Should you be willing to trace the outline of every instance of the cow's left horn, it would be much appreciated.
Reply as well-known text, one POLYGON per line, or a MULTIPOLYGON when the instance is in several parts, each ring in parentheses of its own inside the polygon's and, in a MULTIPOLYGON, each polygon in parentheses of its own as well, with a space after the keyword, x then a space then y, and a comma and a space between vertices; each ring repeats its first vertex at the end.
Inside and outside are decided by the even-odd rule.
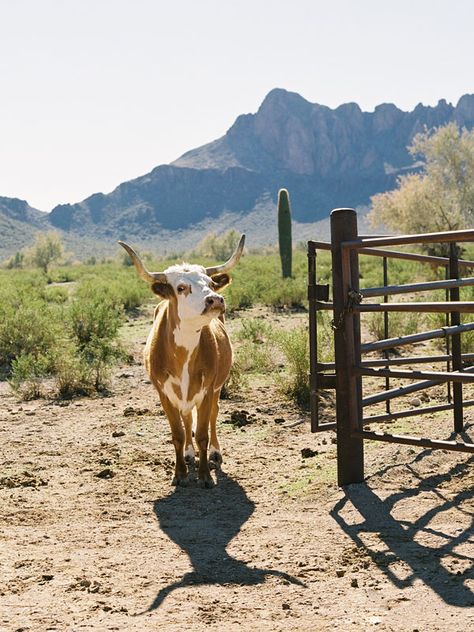
POLYGON ((211 267, 206 268, 206 272, 208 276, 212 276, 218 274, 227 272, 231 270, 238 262, 242 254, 245 242, 245 234, 243 234, 240 239, 239 243, 236 249, 230 258, 227 262, 219 266, 211 267))
POLYGON ((162 272, 155 272, 151 273, 147 270, 139 257, 133 249, 126 243, 122 241, 117 242, 126 250, 130 257, 138 273, 143 279, 149 283, 160 282, 167 282, 166 274, 162 272))

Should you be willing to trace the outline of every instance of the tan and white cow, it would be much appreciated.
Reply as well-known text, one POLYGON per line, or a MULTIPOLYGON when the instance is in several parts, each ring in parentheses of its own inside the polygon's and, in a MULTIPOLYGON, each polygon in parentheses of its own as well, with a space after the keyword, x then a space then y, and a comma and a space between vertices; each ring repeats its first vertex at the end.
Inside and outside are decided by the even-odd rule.
POLYGON ((158 391, 163 408, 169 421, 176 453, 176 463, 173 485, 186 485, 189 479, 187 464, 193 473, 195 453, 193 442, 193 412, 196 418, 195 437, 199 452, 198 485, 202 487, 212 487, 214 483, 210 473, 209 464, 219 467, 222 459, 216 428, 220 391, 229 374, 232 362, 232 349, 224 323, 225 300, 218 292, 231 283, 227 273, 240 261, 246 235, 242 235, 238 246, 231 258, 223 265, 209 268, 185 263, 169 267, 163 272, 149 272, 133 249, 125 242, 118 242, 129 254, 139 275, 150 284, 153 292, 163 299, 156 308, 153 325, 148 337, 144 353, 145 367, 153 384, 158 391), (207 454, 209 446, 209 461, 207 454))

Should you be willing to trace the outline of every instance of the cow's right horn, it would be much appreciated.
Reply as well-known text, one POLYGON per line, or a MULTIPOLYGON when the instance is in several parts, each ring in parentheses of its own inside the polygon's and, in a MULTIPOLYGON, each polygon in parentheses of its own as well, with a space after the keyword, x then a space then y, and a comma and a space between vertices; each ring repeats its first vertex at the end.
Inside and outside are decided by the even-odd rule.
POLYGON ((166 274, 162 272, 154 272, 150 273, 145 267, 141 260, 132 247, 126 243, 122 241, 117 242, 126 250, 130 257, 139 275, 142 278, 149 283, 162 282, 167 282, 166 274))
POLYGON ((231 270, 238 262, 242 254, 245 242, 245 234, 242 234, 238 245, 236 249, 230 258, 227 262, 219 266, 211 267, 206 268, 206 272, 208 276, 212 276, 218 274, 227 272, 231 270))

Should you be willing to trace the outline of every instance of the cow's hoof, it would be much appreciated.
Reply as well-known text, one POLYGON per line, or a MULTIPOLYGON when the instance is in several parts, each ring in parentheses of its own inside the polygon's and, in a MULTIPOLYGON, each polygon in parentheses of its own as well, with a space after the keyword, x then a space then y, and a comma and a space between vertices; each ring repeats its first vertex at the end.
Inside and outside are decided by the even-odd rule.
POLYGON ((221 469, 222 460, 223 461, 221 453, 217 451, 214 451, 209 454, 209 465, 210 469, 214 469, 219 470, 221 469))
POLYGON ((198 487, 203 489, 208 488, 208 489, 213 488, 215 484, 211 476, 208 476, 204 478, 199 478, 197 483, 198 487))
POLYGON ((183 487, 187 487, 189 482, 188 477, 181 477, 175 476, 172 481, 172 485, 178 487, 178 486, 183 487))
POLYGON ((189 455, 185 455, 184 459, 187 466, 191 469, 195 469, 195 459, 194 455, 187 454, 189 455))

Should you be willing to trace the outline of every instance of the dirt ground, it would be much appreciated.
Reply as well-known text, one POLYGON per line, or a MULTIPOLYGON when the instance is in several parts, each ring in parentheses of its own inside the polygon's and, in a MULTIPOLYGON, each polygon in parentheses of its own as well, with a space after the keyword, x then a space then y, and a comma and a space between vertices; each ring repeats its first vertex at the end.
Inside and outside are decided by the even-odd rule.
MULTIPOLYGON (((0 384, 0 631, 143 631, 224 630, 267 631, 370 630, 463 632, 474 628, 473 519, 474 456, 382 443, 366 443, 366 483, 340 488, 336 485, 336 441, 334 433, 310 434, 308 417, 284 401, 269 380, 254 381, 240 398, 221 402, 220 433, 224 464, 213 489, 171 488, 174 453, 166 420, 140 363, 141 343, 145 340, 147 323, 131 323, 136 363, 116 370, 112 396, 63 402, 45 401, 17 402, 6 383, 0 384)), ((449 412, 392 423, 391 431, 448 439, 452 426, 449 412)), ((474 440, 474 415, 466 411, 466 439, 474 440)), ((333 404, 327 398, 324 418, 334 419, 333 404)), ((443 399, 444 391, 440 386, 430 397, 443 399)))

